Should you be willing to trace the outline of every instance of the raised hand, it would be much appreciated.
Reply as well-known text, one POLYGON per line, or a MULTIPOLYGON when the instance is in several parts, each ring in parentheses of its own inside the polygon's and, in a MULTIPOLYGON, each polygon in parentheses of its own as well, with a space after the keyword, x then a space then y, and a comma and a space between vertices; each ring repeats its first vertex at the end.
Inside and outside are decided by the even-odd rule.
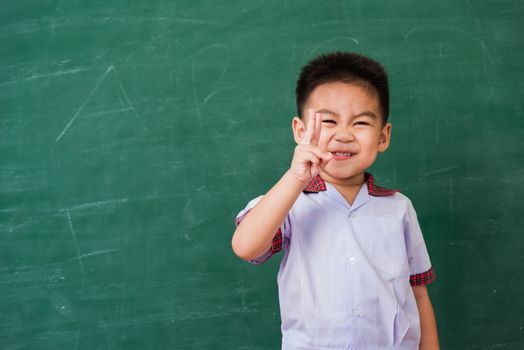
POLYGON ((322 152, 318 145, 320 137, 322 122, 321 115, 310 109, 308 112, 308 120, 305 132, 303 137, 299 144, 295 148, 294 154, 291 165, 290 172, 300 181, 306 184, 319 174, 321 170, 325 167, 332 158, 332 154, 328 152, 326 153, 322 152))

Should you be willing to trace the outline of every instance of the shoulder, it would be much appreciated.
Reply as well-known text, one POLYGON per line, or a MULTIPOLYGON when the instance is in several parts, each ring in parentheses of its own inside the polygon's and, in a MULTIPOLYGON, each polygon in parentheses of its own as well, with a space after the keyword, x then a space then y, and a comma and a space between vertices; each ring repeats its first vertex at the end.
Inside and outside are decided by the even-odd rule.
POLYGON ((397 201, 399 203, 412 205, 412 203, 409 197, 408 197, 404 194, 400 192, 398 192, 391 196, 393 200, 397 201))
POLYGON ((399 192, 397 192, 391 195, 380 197, 371 197, 372 204, 371 208, 372 212, 376 215, 384 215, 388 217, 395 217, 403 220, 407 217, 411 217, 415 213, 413 205, 411 200, 407 196, 399 192))
POLYGON ((373 200, 379 202, 386 204, 384 203, 391 203, 392 205, 407 206, 412 205, 410 198, 409 198, 404 194, 400 192, 396 192, 392 194, 387 196, 379 196, 381 197, 372 196, 373 200))

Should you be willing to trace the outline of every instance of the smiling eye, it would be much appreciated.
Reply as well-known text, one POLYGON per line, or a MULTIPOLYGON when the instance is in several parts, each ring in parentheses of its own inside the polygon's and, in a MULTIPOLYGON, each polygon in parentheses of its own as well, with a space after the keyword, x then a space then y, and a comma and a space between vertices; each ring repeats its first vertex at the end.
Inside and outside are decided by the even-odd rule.
POLYGON ((321 121, 324 123, 335 124, 337 123, 333 120, 326 120, 328 119, 321 121))
POLYGON ((370 123, 365 121, 359 121, 354 124, 356 125, 370 125, 370 123))

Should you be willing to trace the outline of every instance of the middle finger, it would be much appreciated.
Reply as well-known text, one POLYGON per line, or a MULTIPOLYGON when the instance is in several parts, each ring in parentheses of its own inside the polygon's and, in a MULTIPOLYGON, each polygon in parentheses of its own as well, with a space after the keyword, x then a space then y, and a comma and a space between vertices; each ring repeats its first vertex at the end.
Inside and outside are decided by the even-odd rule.
POLYGON ((315 127, 314 134, 312 138, 311 144, 317 146, 320 139, 321 128, 322 124, 322 117, 320 113, 315 113, 315 127))

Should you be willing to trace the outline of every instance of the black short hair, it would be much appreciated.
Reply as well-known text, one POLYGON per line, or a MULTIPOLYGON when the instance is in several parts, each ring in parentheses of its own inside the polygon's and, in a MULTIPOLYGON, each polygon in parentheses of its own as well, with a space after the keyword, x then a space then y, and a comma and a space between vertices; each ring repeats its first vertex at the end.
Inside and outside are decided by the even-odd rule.
POLYGON ((373 94, 378 95, 379 104, 383 117, 383 124, 385 125, 388 119, 389 113, 389 87, 387 73, 382 65, 368 57, 357 53, 336 51, 336 52, 321 55, 315 58, 303 66, 296 85, 296 103, 298 116, 302 118, 304 105, 312 92, 317 86, 328 83, 341 82, 361 86, 373 94))

